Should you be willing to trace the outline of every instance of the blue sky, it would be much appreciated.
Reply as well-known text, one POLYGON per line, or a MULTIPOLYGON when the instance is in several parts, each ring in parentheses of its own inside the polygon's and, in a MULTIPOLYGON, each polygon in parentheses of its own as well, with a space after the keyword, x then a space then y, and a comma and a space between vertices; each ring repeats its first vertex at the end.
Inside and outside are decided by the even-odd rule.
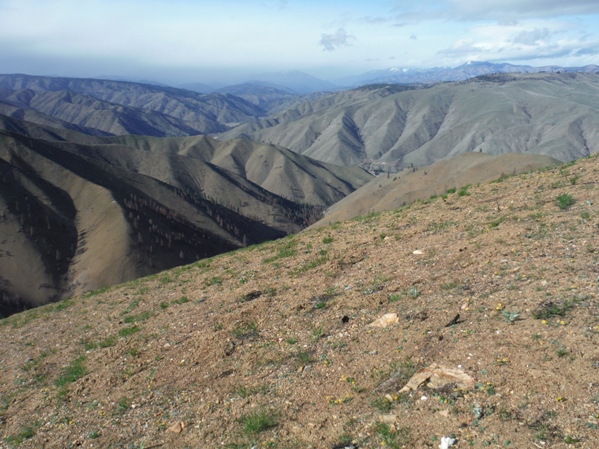
POLYGON ((176 82, 236 81, 257 73, 290 70, 300 70, 327 79, 393 67, 457 66, 470 60, 546 65, 580 66, 599 62, 599 0, 448 0, 390 1, 236 0, 0 0, 0 73, 21 73, 87 77, 109 75, 176 82))

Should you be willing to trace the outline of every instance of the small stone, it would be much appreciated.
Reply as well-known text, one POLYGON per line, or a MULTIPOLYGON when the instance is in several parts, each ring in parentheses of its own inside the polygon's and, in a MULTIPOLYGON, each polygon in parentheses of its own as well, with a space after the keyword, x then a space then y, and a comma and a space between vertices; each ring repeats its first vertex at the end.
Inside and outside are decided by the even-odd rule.
POLYGON ((178 434, 182 432, 187 425, 187 422, 178 422, 176 423, 167 430, 169 431, 178 434))
POLYGON ((390 425, 394 424, 396 422, 397 416, 393 414, 385 414, 380 417, 381 422, 390 425))
POLYGON ((399 318, 397 314, 398 313, 388 313, 368 325, 371 327, 378 327, 385 328, 393 324, 397 324, 399 322, 399 318))
POLYGON ((414 253, 412 254, 416 255, 420 255, 425 254, 420 250, 416 250, 412 252, 414 253))

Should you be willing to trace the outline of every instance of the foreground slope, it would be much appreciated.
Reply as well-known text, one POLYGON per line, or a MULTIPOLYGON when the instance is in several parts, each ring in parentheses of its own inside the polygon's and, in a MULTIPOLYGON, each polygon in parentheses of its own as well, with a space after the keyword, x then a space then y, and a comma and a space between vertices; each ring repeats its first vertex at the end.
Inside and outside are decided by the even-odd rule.
POLYGON ((8 131, 0 131, 0 151, 1 257, 0 313, 4 314, 15 308, 33 306, 124 281, 251 244, 297 232, 316 220, 323 208, 342 198, 369 180, 371 176, 359 169, 335 167, 313 161, 284 149, 247 142, 223 143, 202 136, 184 139, 155 139, 144 137, 96 138, 69 130, 45 128, 5 118, 0 124, 8 131))
POLYGON ((599 75, 592 73, 570 73, 558 74, 525 74, 488 75, 465 82, 439 84, 425 88, 409 89, 399 86, 370 86, 334 94, 298 105, 263 119, 243 124, 223 134, 223 138, 243 138, 280 145, 322 161, 346 165, 360 164, 375 171, 399 171, 405 168, 428 165, 438 160, 466 152, 481 152, 490 154, 527 153, 548 155, 562 161, 569 161, 596 152, 599 148, 599 111, 596 106, 599 99, 599 75))
POLYGON ((6 446, 62 448, 70 445, 84 447, 328 448, 351 440, 359 447, 438 448, 442 437, 453 435, 459 447, 598 447, 599 391, 597 387, 599 323, 597 246, 599 161, 595 155, 576 163, 469 188, 468 195, 451 194, 426 204, 420 202, 389 213, 375 214, 221 256, 68 301, 35 309, 0 321, 4 342, 0 347, 0 428, 6 446), (415 391, 398 392, 417 369, 434 363, 473 376, 475 384, 466 389, 450 384, 433 390, 423 385, 415 391), (385 328, 367 326, 382 315, 395 312, 399 320, 385 328))

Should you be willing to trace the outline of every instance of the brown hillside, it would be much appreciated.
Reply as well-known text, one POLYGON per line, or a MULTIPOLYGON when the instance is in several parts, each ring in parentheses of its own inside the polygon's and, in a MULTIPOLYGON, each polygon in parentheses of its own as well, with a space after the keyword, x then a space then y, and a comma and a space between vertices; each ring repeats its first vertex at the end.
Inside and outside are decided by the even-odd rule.
POLYGON ((116 284, 252 244, 274 239, 299 231, 318 219, 323 208, 340 199, 368 181, 372 177, 359 168, 336 167, 314 161, 285 149, 242 141, 222 143, 203 136, 180 139, 133 137, 102 139, 63 130, 43 128, 6 118, 0 125, 18 132, 0 131, 0 252, 0 315, 116 284), (74 138, 74 143, 62 140, 62 136, 74 138))
POLYGON ((460 189, 475 183, 486 182, 508 175, 513 175, 561 164, 558 160, 543 155, 509 153, 501 155, 491 155, 483 153, 463 153, 452 158, 440 161, 421 169, 407 169, 399 173, 379 176, 325 210, 325 217, 311 227, 316 227, 350 219, 356 216, 374 212, 381 212, 397 208, 418 200, 425 200, 432 196, 442 195, 449 189, 455 188, 460 189))
POLYGON ((199 262, 113 288, 25 312, 0 321, 4 343, 0 348, 0 430, 4 447, 36 448, 93 447, 319 448, 344 447, 439 448, 443 437, 455 437, 454 447, 591 448, 599 447, 599 358, 598 249, 599 159, 594 156, 567 165, 469 188, 467 195, 449 194, 445 201, 418 202, 388 213, 370 215, 199 262), (417 369, 436 364, 474 378, 462 386, 450 377, 450 383, 399 392, 417 369), (397 313, 397 320, 384 329, 368 325, 388 313, 397 313))

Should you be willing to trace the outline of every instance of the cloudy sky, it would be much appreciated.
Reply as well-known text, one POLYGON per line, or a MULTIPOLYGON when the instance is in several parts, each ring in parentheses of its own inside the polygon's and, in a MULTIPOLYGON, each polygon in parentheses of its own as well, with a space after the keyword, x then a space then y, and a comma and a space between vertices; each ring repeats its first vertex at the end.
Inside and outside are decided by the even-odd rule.
POLYGON ((0 0, 0 73, 21 73, 88 77, 110 75, 175 82, 197 82, 230 81, 257 73, 290 70, 300 70, 328 80, 389 67, 415 67, 456 66, 468 61, 508 62, 517 64, 579 66, 599 62, 599 0, 334 0, 0 0))

